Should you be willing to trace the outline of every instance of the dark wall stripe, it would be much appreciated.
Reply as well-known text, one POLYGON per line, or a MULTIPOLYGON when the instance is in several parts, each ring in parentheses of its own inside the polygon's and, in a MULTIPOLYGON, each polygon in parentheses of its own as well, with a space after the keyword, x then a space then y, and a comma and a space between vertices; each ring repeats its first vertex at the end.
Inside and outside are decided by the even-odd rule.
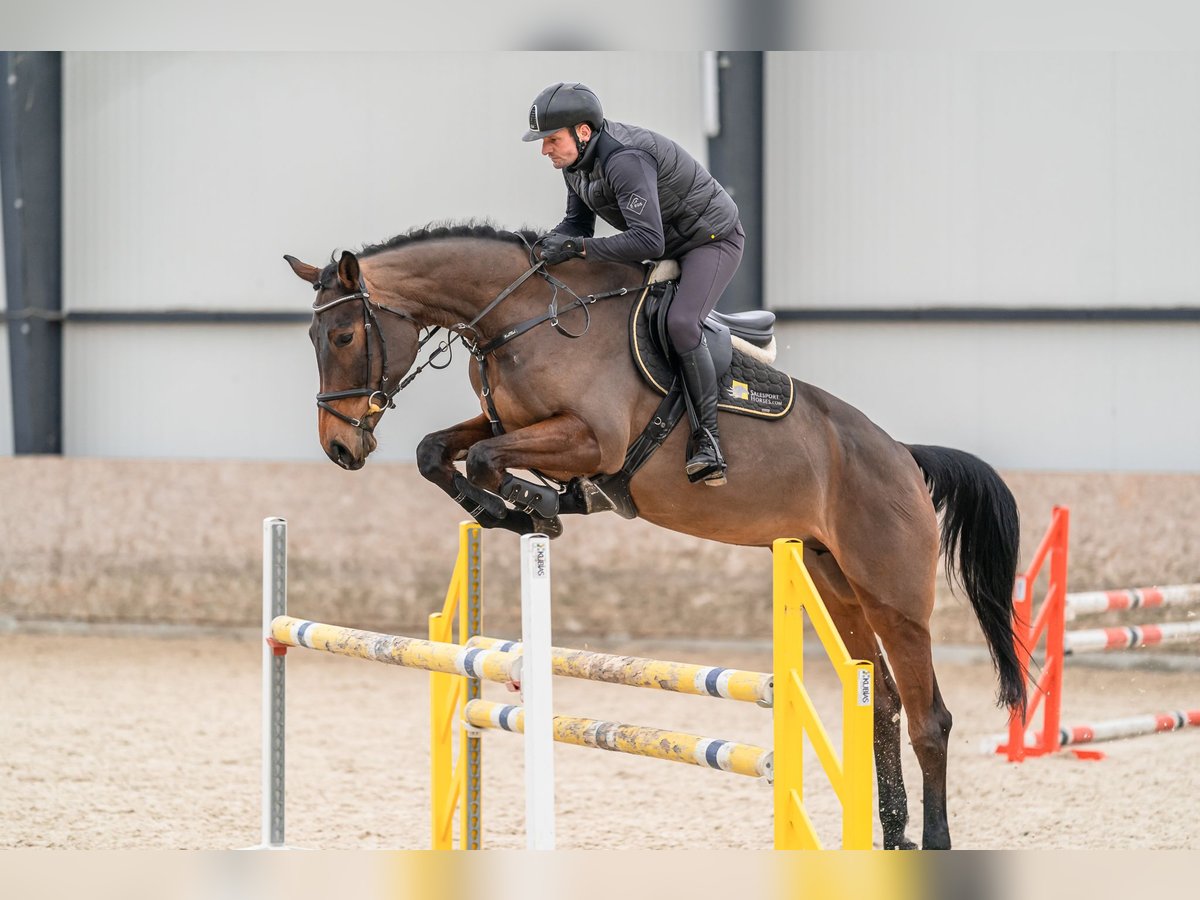
MULTIPOLYGON (((1200 306, 1194 307, 1150 307, 1028 308, 960 307, 864 309, 828 308, 773 309, 780 322, 878 323, 902 322, 956 323, 961 322, 1200 322, 1200 306)), ((24 319, 87 324, 306 324, 311 321, 311 311, 263 310, 78 310, 63 312, 38 309, 0 311, 0 322, 16 322, 24 319)))
POLYGON ((775 309, 777 320, 784 322, 876 323, 899 322, 956 323, 978 322, 1017 323, 1052 322, 1200 322, 1200 306, 1163 308, 1149 307, 1046 307, 1024 308, 969 307, 895 308, 880 309, 810 308, 775 309))
POLYGON ((310 323, 312 316, 311 311, 271 311, 261 310, 231 311, 199 310, 78 310, 61 313, 48 313, 44 311, 11 311, 6 312, 0 311, 0 321, 14 322, 26 318, 42 318, 58 322, 96 324, 234 324, 241 325, 310 323))
POLYGON ((18 454, 59 454, 62 448, 61 331, 59 312, 61 308, 62 87, 61 54, 54 52, 10 52, 0 52, 0 173, 5 269, 6 301, 12 312, 6 315, 11 383, 14 450, 18 454))

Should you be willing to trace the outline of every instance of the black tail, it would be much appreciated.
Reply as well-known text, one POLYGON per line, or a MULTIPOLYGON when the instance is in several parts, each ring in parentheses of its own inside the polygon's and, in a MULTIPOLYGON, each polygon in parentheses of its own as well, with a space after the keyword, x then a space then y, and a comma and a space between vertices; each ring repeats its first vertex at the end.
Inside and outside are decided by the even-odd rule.
POLYGON ((1014 646, 1013 621, 1013 593, 1019 549, 1019 512, 1011 491, 991 466, 969 453, 944 447, 905 445, 925 476, 936 511, 942 512, 941 551, 946 560, 947 577, 952 583, 956 580, 963 586, 980 622, 1000 683, 998 696, 999 704, 1024 712, 1026 697, 1026 679, 1014 646), (953 571, 955 561, 958 567, 957 580, 953 571))

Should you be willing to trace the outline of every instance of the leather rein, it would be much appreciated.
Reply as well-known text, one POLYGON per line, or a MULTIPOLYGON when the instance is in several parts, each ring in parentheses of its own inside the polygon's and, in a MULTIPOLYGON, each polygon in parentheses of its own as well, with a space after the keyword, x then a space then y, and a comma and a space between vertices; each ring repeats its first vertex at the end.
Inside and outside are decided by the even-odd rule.
MULTIPOLYGON (((320 304, 313 303, 314 316, 352 301, 361 301, 366 346, 363 386, 339 391, 320 392, 315 396, 318 407, 352 426, 371 433, 377 423, 369 422, 370 417, 395 407, 395 395, 409 385, 425 368, 444 369, 452 363, 452 342, 458 339, 477 362, 481 385, 481 392, 494 435, 504 433, 493 401, 487 370, 488 357, 501 347, 536 327, 548 322, 559 334, 572 339, 584 337, 591 325, 589 305, 601 300, 625 295, 641 287, 626 287, 601 293, 579 296, 566 284, 548 272, 544 260, 535 259, 537 242, 530 244, 519 234, 529 251, 530 267, 504 289, 469 322, 461 322, 447 328, 455 333, 439 344, 425 361, 395 385, 390 383, 387 343, 376 312, 383 312, 411 322, 419 331, 421 327, 411 315, 373 301, 360 273, 357 291, 320 304), (547 312, 514 325, 495 338, 484 343, 476 325, 536 273, 547 281, 554 290, 547 312), (362 418, 354 418, 336 409, 329 402, 353 397, 368 397, 368 409, 362 418), (586 317, 584 328, 578 333, 571 333, 560 324, 559 317, 577 307, 584 309, 586 317), (374 388, 370 386, 372 354, 370 334, 377 333, 382 366, 380 380, 374 388), (575 298, 563 310, 557 306, 560 288, 575 298), (439 366, 434 362, 443 352, 451 352, 451 357, 439 366)), ((440 328, 430 325, 426 334, 418 340, 417 353, 432 339, 440 328)), ((314 290, 321 290, 323 285, 318 281, 313 284, 314 290)))

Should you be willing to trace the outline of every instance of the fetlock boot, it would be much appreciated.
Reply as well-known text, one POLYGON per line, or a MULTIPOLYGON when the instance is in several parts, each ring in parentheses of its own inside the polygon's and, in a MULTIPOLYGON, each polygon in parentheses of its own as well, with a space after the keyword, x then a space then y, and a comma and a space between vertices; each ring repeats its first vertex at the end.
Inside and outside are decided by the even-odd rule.
POLYGON ((717 419, 718 389, 717 377, 707 344, 703 341, 694 350, 679 354, 680 368, 692 431, 688 458, 684 466, 690 482, 703 481, 712 487, 726 484, 726 465, 720 449, 717 419))

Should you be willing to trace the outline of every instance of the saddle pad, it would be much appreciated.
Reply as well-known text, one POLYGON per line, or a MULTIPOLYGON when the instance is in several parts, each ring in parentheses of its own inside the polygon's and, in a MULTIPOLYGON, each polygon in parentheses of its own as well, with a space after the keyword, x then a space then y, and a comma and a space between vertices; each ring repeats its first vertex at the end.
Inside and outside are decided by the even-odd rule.
MULTIPOLYGON (((746 355, 735 346, 729 370, 719 376, 719 409, 739 414, 770 419, 783 418, 794 406, 794 383, 790 376, 746 355)), ((630 320, 631 351, 636 365, 647 382, 660 394, 665 396, 676 376, 669 362, 651 339, 651 326, 646 309, 650 288, 646 288, 633 305, 630 320)))

